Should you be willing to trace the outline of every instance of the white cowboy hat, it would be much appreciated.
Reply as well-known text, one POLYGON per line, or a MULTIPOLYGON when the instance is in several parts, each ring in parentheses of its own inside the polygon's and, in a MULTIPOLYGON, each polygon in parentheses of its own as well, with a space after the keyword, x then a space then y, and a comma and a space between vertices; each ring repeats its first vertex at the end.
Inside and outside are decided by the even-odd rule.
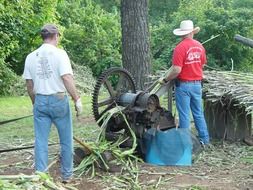
POLYGON ((193 22, 190 20, 185 20, 180 23, 180 28, 175 29, 173 30, 173 34, 179 36, 183 36, 188 34, 192 32, 195 34, 199 32, 200 30, 200 28, 199 27, 195 27, 194 29, 193 22))

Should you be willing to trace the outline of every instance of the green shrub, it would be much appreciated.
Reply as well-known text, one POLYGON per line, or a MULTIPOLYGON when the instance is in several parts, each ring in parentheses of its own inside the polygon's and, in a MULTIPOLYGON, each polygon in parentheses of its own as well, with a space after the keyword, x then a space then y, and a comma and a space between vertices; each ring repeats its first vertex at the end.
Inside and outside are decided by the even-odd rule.
POLYGON ((109 13, 105 11, 99 6, 94 4, 89 0, 78 1, 74 3, 70 0, 64 2, 58 6, 58 11, 62 16, 60 19, 60 23, 66 28, 63 35, 62 44, 67 51, 70 57, 76 64, 81 65, 85 65, 91 68, 94 76, 98 76, 103 70, 112 66, 119 65, 121 64, 121 57, 120 53, 121 41, 121 35, 119 15, 117 11, 113 13, 109 13))
POLYGON ((92 74, 92 72, 90 68, 86 66, 82 65, 79 65, 72 62, 73 71, 74 73, 74 77, 77 89, 81 94, 88 94, 90 95, 93 91, 95 84, 96 81, 95 80, 92 74))
POLYGON ((0 92, 0 96, 6 95, 10 94, 11 88, 16 82, 17 78, 17 76, 11 69, 6 66, 2 59, 0 59, 0 90, 1 88, 0 92))

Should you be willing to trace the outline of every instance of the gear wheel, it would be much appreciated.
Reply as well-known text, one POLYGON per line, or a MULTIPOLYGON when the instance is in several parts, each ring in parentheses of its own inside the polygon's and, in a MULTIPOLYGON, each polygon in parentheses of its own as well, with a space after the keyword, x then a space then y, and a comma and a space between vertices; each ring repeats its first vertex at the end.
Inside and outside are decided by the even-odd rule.
MULTIPOLYGON (((131 74, 126 69, 120 68, 110 68, 102 73, 99 77, 96 83, 92 96, 92 104, 93 114, 96 121, 98 121, 101 116, 109 110, 116 106, 116 102, 118 98, 121 94, 129 92, 134 93, 136 93, 136 87, 135 82, 131 74)), ((97 123, 100 125, 101 127, 101 123, 97 123)))

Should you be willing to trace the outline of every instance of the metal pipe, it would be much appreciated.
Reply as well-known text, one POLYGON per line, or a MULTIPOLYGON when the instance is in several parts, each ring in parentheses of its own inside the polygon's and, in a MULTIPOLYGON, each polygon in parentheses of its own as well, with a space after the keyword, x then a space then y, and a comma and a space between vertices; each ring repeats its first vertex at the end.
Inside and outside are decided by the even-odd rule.
POLYGON ((237 34, 234 36, 234 38, 235 40, 243 44, 251 47, 252 49, 253 47, 253 40, 242 36, 237 34))
POLYGON ((33 116, 34 115, 27 115, 29 116, 25 116, 21 117, 8 120, 4 121, 1 121, 0 124, 1 125, 12 122, 22 119, 33 116))
MULTIPOLYGON (((29 149, 36 147, 33 145, 29 146, 17 147, 13 148, 5 149, 0 150, 0 153, 8 152, 20 150, 29 149)), ((60 144, 58 143, 51 143, 53 144, 48 144, 48 146, 50 146, 60 144)))

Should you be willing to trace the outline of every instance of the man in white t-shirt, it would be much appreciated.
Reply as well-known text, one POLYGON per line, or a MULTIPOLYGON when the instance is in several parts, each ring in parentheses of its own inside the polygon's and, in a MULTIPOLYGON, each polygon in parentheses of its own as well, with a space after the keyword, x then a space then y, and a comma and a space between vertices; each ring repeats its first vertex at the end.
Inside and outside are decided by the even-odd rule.
POLYGON ((59 41, 60 34, 58 28, 52 24, 45 24, 41 30, 41 36, 44 43, 37 49, 28 55, 25 62, 25 66, 23 76, 26 80, 27 90, 33 104, 34 120, 35 142, 35 170, 45 172, 48 166, 48 139, 52 123, 56 125, 59 136, 61 149, 61 175, 63 182, 69 180, 73 172, 73 137, 72 120, 68 97, 66 91, 68 92, 74 102, 76 111, 78 117, 82 111, 82 105, 80 97, 77 92, 73 78, 73 73, 68 55, 64 50, 57 48, 57 45, 59 41))

